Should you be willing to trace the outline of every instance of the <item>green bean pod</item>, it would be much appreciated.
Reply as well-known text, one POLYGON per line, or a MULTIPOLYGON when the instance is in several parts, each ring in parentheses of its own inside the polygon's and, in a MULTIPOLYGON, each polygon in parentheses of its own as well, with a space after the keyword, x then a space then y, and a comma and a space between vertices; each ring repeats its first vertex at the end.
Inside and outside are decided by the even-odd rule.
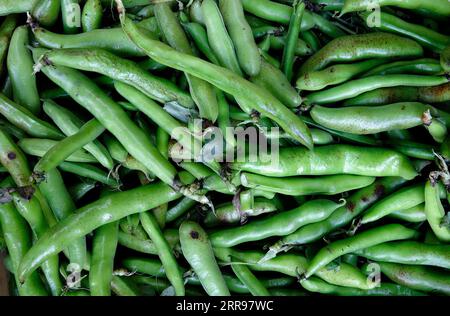
MULTIPOLYGON (((152 241, 147 239, 143 240, 130 234, 123 232, 119 232, 118 241, 120 245, 128 248, 142 253, 154 255, 159 255, 155 245, 152 241)), ((177 252, 179 251, 179 237, 178 230, 172 229, 167 229, 162 233, 164 233, 164 237, 167 241, 172 249, 177 252)))
POLYGON ((371 59, 371 60, 350 64, 342 64, 331 66, 319 71, 308 72, 300 76, 297 80, 296 85, 299 90, 315 91, 323 89, 330 85, 336 85, 345 82, 354 77, 374 67, 385 63, 387 59, 371 59))
POLYGON ((204 0, 201 7, 203 15, 203 19, 206 26, 209 42, 216 56, 219 60, 222 66, 231 70, 240 76, 243 76, 239 63, 238 58, 236 55, 234 44, 226 28, 224 20, 217 4, 212 0, 204 0))
POLYGON ((134 62, 115 56, 107 51, 99 49, 65 49, 63 50, 54 50, 45 54, 44 60, 56 65, 68 67, 86 71, 94 71, 101 74, 134 87, 151 98, 161 103, 165 103, 174 101, 185 107, 191 107, 194 105, 190 96, 168 80, 154 76, 141 68, 134 62))
POLYGON ((261 240, 273 236, 283 236, 288 235, 303 226, 326 219, 334 211, 346 202, 341 200, 339 204, 328 200, 318 199, 306 203, 292 210, 283 212, 275 215, 269 218, 253 221, 241 227, 231 228, 216 231, 210 235, 211 242, 214 247, 231 247, 242 243, 261 240))
POLYGON ((38 118, 27 109, 10 100, 4 95, 0 93, 0 113, 11 123, 15 126, 21 129, 31 136, 38 137, 57 139, 62 139, 64 136, 59 130, 52 125, 38 118))
POLYGON ((0 5, 0 16, 5 16, 16 13, 24 13, 32 10, 35 5, 39 0, 4 0, 0 5))
POLYGON ((450 227, 444 223, 444 219, 446 213, 444 208, 440 199, 439 187, 435 181, 436 180, 428 180, 425 185, 425 189, 424 193, 425 199, 425 213, 429 224, 437 238, 442 241, 446 242, 450 242, 450 227))
MULTIPOLYGON (((389 6, 393 6, 402 8, 407 9, 424 9, 436 14, 446 16, 450 15, 450 3, 447 2, 449 1, 443 0, 427 1, 425 2, 418 0, 404 1, 400 0, 380 0, 376 2, 379 7, 389 6)), ((353 12, 360 11, 364 11, 369 8, 373 5, 370 0, 345 0, 344 5, 341 12, 341 16, 348 13, 353 12)))
POLYGON ((433 111, 433 115, 439 116, 442 112, 440 113, 435 109, 428 105, 416 102, 403 102, 380 106, 369 106, 334 108, 323 107, 318 105, 314 106, 310 113, 315 122, 328 128, 344 132, 361 135, 374 134, 387 131, 409 129, 418 126, 429 124, 425 114, 429 110, 433 111))
POLYGON ((358 35, 351 35, 345 36, 335 39, 327 44, 322 49, 307 60, 301 67, 299 71, 300 76, 306 73, 323 69, 331 63, 344 62, 351 62, 365 59, 374 58, 405 57, 419 57, 423 55, 423 50, 421 46, 412 40, 404 38, 399 36, 381 32, 358 35))
POLYGON ((260 71, 259 74, 250 78, 250 81, 259 86, 266 89, 281 101, 285 105, 289 107, 295 108, 301 105, 302 99, 297 91, 291 85, 287 78, 281 70, 273 66, 269 63, 263 60, 261 63, 260 71))
POLYGON ((278 178, 268 177, 244 172, 241 175, 241 182, 244 187, 256 189, 256 188, 271 192, 292 196, 313 195, 334 195, 353 190, 362 188, 370 185, 375 181, 375 177, 348 175, 334 175, 318 177, 313 177, 278 178))
MULTIPOLYGON (((78 132, 81 127, 83 126, 84 122, 72 112, 60 106, 51 100, 45 100, 43 104, 43 110, 66 136, 71 136, 78 132)), ((101 142, 97 140, 95 140, 88 144, 83 147, 84 149, 95 157, 101 165, 110 170, 114 167, 114 163, 109 152, 101 142)))
POLYGON ((103 170, 93 165, 82 163, 77 163, 65 161, 60 163, 59 167, 62 171, 78 175, 79 176, 97 181, 97 182, 102 183, 113 188, 119 187, 118 181, 112 177, 110 173, 103 170))
POLYGON ((168 46, 147 37, 124 16, 124 12, 122 9, 121 14, 122 26, 131 39, 137 43, 155 60, 179 70, 185 71, 209 82, 225 92, 229 93, 235 97, 240 105, 248 112, 255 110, 277 122, 286 132, 290 134, 301 143, 312 149, 312 140, 308 129, 301 119, 281 104, 278 100, 268 93, 237 75, 231 71, 214 65, 197 58, 171 50, 168 46))
MULTIPOLYGON (((398 17, 384 12, 380 12, 379 21, 382 22, 374 27, 380 31, 393 33, 412 38, 423 46, 431 49, 436 52, 441 52, 444 48, 450 44, 450 37, 439 33, 425 26, 407 22, 398 17)), ((369 13, 360 13, 362 18, 369 23, 369 13)))
POLYGON ((207 234, 198 224, 190 221, 186 221, 181 225, 179 230, 181 246, 183 255, 189 263, 198 277, 205 291, 211 296, 229 296, 230 293, 214 256, 213 250, 207 234))
POLYGON ((98 228, 94 233, 91 263, 89 274, 89 287, 92 296, 111 296, 111 283, 113 276, 113 271, 114 259, 118 242, 118 222, 112 222, 98 228))
MULTIPOLYGON (((158 251, 158 255, 164 267, 167 277, 170 281, 175 290, 175 294, 178 296, 185 296, 185 289, 180 270, 171 248, 160 229, 156 220, 152 214, 148 212, 144 212, 140 214, 141 222, 150 239, 154 242, 155 246, 158 251)), ((181 233, 180 235, 180 243, 181 241, 181 233)))
POLYGON ((124 277, 115 276, 115 274, 112 278, 111 283, 111 290, 118 296, 139 296, 139 290, 136 285, 131 280, 123 278, 124 277))
POLYGON ((189 23, 182 23, 183 27, 190 36, 196 45, 196 46, 209 60, 211 62, 219 66, 219 61, 213 51, 209 44, 207 33, 205 29, 202 25, 198 23, 191 22, 189 23))
MULTIPOLYGON (((273 22, 282 23, 280 24, 289 25, 291 15, 293 10, 291 6, 281 4, 273 1, 267 0, 242 0, 244 10, 260 18, 273 22)), ((302 20, 301 29, 303 31, 308 30, 314 27, 315 23, 312 16, 310 12, 306 11, 302 20)))
MULTIPOLYGON (((17 144, 26 154, 38 157, 42 157, 53 147, 59 142, 50 139, 30 138, 25 138, 20 140, 17 144)), ((97 161, 93 156, 83 150, 78 150, 65 159, 66 161, 73 162, 96 163, 97 161)))
MULTIPOLYGON (((297 56, 308 56, 313 54, 313 52, 311 48, 306 42, 299 38, 297 38, 294 43, 294 54, 297 56)), ((270 48, 276 50, 280 50, 284 48, 285 48, 287 41, 287 36, 270 36, 270 48)))
POLYGON ((106 130, 96 119, 92 119, 83 126, 80 129, 77 133, 65 138, 50 149, 37 163, 34 168, 35 175, 43 175, 45 178, 45 173, 61 164, 63 162, 72 154, 97 138, 106 130))
POLYGON ((420 223, 426 221, 426 216, 424 210, 425 207, 423 202, 422 204, 409 208, 394 211, 388 215, 389 217, 399 219, 407 222, 416 223, 420 223))
MULTIPOLYGON (((155 6, 155 15, 166 40, 171 47, 185 54, 194 55, 194 53, 182 28, 178 20, 167 3, 160 3, 155 6), (168 25, 171 27, 163 27, 168 25)), ((186 78, 189 84, 190 92, 195 103, 199 109, 200 113, 200 116, 214 122, 216 121, 218 114, 218 110, 217 97, 215 91, 211 85, 207 82, 190 74, 186 73, 186 78)))
MULTIPOLYGON (((13 272, 16 284, 20 295, 27 296, 45 296, 47 293, 38 272, 32 273, 25 283, 21 284, 17 277, 17 270, 21 260, 31 246, 31 235, 25 219, 19 214, 15 208, 13 202, 0 204, 0 223, 3 233, 7 250, 11 259, 13 272)), ((6 178, 0 185, 2 188, 12 186, 14 182, 11 178, 6 178)))
POLYGON ((442 74, 443 70, 438 60, 429 58, 423 58, 415 60, 408 61, 398 61, 381 65, 370 70, 361 76, 364 77, 380 75, 395 74, 395 73, 399 74, 403 73, 425 75, 437 75, 442 74))
MULTIPOLYGON (((133 156, 137 159, 166 182, 173 186, 176 170, 159 152, 142 130, 131 120, 124 110, 86 76, 75 70, 64 67, 54 67, 44 67, 42 70, 49 78, 67 91, 71 96, 75 100, 93 114, 105 128, 113 134, 133 156)), ((35 49, 33 52, 36 61, 40 59, 44 52, 43 50, 35 49)))
POLYGON ((248 76, 255 76, 259 74, 261 66, 261 58, 250 27, 245 18, 242 4, 240 0, 219 0, 220 11, 222 14, 225 25, 233 42, 236 52, 236 53, 240 66, 248 76))
POLYGON ((381 88, 401 86, 429 87, 442 85, 448 82, 448 79, 444 76, 423 76, 399 74, 392 74, 394 75, 377 76, 373 76, 355 80, 344 83, 338 86, 310 94, 305 98, 305 102, 309 104, 327 104, 353 98, 366 92, 381 88))
POLYGON ((392 283, 381 283, 379 287, 376 287, 372 289, 364 290, 354 288, 338 286, 332 285, 316 277, 312 277, 307 279, 301 280, 300 283, 305 289, 311 292, 325 294, 329 295, 344 296, 423 296, 427 295, 419 291, 415 291, 407 287, 392 283))
POLYGON ((286 38, 286 43, 283 52, 281 64, 281 67, 287 78, 290 82, 292 79, 295 54, 295 47, 297 43, 300 34, 301 22, 302 21, 305 9, 305 4, 301 1, 294 3, 293 7, 293 11, 290 20, 288 31, 286 38))
POLYGON ((128 38, 121 28, 111 28, 99 29, 84 33, 76 34, 62 34, 54 33, 39 26, 35 23, 30 24, 35 40, 44 47, 55 49, 72 48, 97 48, 104 49, 121 56, 145 56, 144 52, 132 42, 128 38))
POLYGON ((267 289, 260 281, 252 272, 247 266, 238 264, 231 264, 231 268, 239 280, 249 289, 250 293, 254 296, 269 296, 271 295, 267 289))
POLYGON ((209 227, 216 226, 219 224, 226 225, 242 223, 245 223, 249 217, 257 216, 259 215, 277 211, 277 206, 270 200, 260 199, 256 199, 252 208, 243 210, 242 208, 238 209, 231 203, 226 203, 222 205, 217 206, 215 212, 211 212, 207 214, 204 220, 205 226, 209 227))
POLYGON ((314 256, 309 265, 305 274, 307 278, 313 275, 318 269, 322 268, 335 259, 343 255, 357 250, 366 248, 389 241, 415 238, 418 234, 417 231, 410 229, 398 224, 389 224, 387 225, 381 226, 362 232, 350 237, 333 242, 323 248, 314 256))
POLYGON ((33 74, 33 59, 27 45, 29 45, 28 30, 27 26, 21 26, 16 29, 12 35, 7 58, 7 67, 13 90, 14 99, 17 103, 36 114, 40 111, 40 100, 35 77, 33 74))
POLYGON ((450 267, 450 245, 435 245, 422 243, 414 241, 398 241, 381 244, 357 251, 355 253, 370 260, 415 265, 421 265, 441 267, 447 269, 450 267))
POLYGON ((18 273, 19 279, 24 280, 50 256, 59 252, 68 246, 71 241, 86 235, 100 226, 113 222, 132 214, 143 212, 181 197, 180 193, 176 192, 168 186, 162 183, 155 183, 127 191, 114 193, 85 206, 78 210, 72 215, 63 220, 54 226, 39 239, 23 259, 18 273))
POLYGON ((381 268, 381 272, 387 276, 390 279, 396 283, 407 287, 414 290, 446 295, 450 295, 450 274, 447 270, 441 271, 430 267, 414 265, 406 265, 384 262, 376 262, 381 268))
POLYGON ((41 25, 45 27, 52 27, 57 21, 60 13, 61 1, 57 0, 38 0, 32 10, 31 14, 37 21, 41 25))
POLYGON ((409 160, 403 155, 393 150, 387 149, 368 147, 362 147, 350 145, 329 145, 317 147, 313 152, 298 147, 284 148, 280 148, 278 164, 262 160, 258 160, 254 161, 253 157, 248 157, 246 162, 235 162, 231 165, 231 169, 249 172, 272 177, 284 177, 304 175, 318 175, 349 174, 371 176, 399 176, 404 178, 410 180, 416 177, 417 173, 409 160))
POLYGON ((78 32, 81 25, 81 15, 80 0, 61 0, 61 9, 62 21, 64 33, 69 34, 79 33, 78 32))
MULTIPOLYGON (((6 59, 10 43, 11 37, 17 25, 17 15, 8 15, 0 25, 0 74, 2 74, 4 66, 4 60, 6 59)), ((2 86, 2 92, 8 90, 13 88, 11 87, 7 87, 11 85, 11 80, 7 78, 2 86)))
MULTIPOLYGON (((46 180, 40 183, 39 187, 58 221, 60 221, 66 218, 72 214, 76 207, 64 183, 64 181, 61 175, 57 169, 51 169, 46 175, 46 180)), ((72 264, 76 264, 80 267, 88 270, 89 264, 87 256, 86 243, 85 238, 80 238, 71 242, 67 249, 69 259, 72 264)))
POLYGON ((103 10, 102 5, 100 0, 87 0, 83 7, 82 15, 81 17, 81 21, 83 32, 89 32, 100 28, 102 23, 103 14, 103 10))

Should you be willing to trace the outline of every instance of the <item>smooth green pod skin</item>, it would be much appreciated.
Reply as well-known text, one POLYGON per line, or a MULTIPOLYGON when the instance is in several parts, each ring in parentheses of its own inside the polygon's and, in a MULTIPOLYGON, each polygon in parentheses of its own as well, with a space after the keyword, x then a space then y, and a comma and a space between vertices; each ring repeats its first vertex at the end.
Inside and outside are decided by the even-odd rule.
MULTIPOLYGON (((118 241, 120 245, 139 252, 146 254, 159 255, 157 250, 154 243, 150 240, 143 240, 130 234, 123 232, 119 232, 118 241)), ((162 233, 164 233, 164 237, 167 241, 172 249, 175 251, 179 251, 179 237, 178 230, 172 229, 167 229, 162 233)))
MULTIPOLYGON (((168 44, 176 50, 185 54, 194 55, 193 51, 180 23, 170 7, 167 3, 160 3, 155 6, 155 15, 159 25, 168 44)), ((216 121, 218 114, 218 110, 217 97, 214 89, 211 84, 186 72, 186 78, 188 82, 191 95, 200 112, 200 116, 214 122, 216 121)))
POLYGON ((57 21, 59 16, 60 10, 61 0, 39 0, 33 8, 30 14, 37 20, 39 24, 45 27, 52 27, 57 21))
MULTIPOLYGON (((308 56, 313 54, 313 52, 311 48, 306 42, 299 38, 297 38, 295 42, 294 49, 294 54, 297 56, 308 56)), ((270 42, 270 48, 275 50, 279 50, 284 49, 287 41, 287 36, 271 36, 269 40, 270 42)))
MULTIPOLYGON (((67 136, 71 136, 78 132, 84 123, 80 118, 70 111, 60 106, 51 100, 45 100, 43 104, 43 108, 44 112, 48 115, 59 129, 67 136)), ((110 170, 114 167, 114 163, 110 154, 103 144, 99 140, 95 140, 88 144, 83 147, 84 149, 95 157, 101 165, 110 170)))
POLYGON ((118 182, 107 172, 90 164, 67 162, 60 162, 59 167, 62 171, 75 174, 85 178, 91 179, 104 184, 111 187, 115 188, 119 187, 118 182))
POLYGON ((333 211, 342 206, 345 202, 336 203, 328 200, 319 199, 308 202, 295 209, 277 214, 269 218, 253 221, 241 227, 231 228, 216 231, 210 235, 211 244, 215 247, 230 247, 247 242, 260 240, 274 236, 284 236, 292 233, 302 226, 323 220, 330 216, 333 211))
MULTIPOLYGON (((158 251, 158 255, 164 267, 165 272, 167 276, 175 290, 175 294, 178 296, 185 296, 185 289, 182 277, 182 275, 175 257, 169 244, 164 237, 154 216, 149 212, 144 212, 140 214, 140 218, 142 225, 152 241, 158 251)), ((180 235, 180 242, 181 240, 181 233, 180 235)))
POLYGON ((295 108, 301 105, 302 99, 297 91, 291 85, 287 78, 281 70, 273 66, 269 63, 264 60, 261 63, 260 71, 259 74, 250 78, 250 81, 262 88, 266 89, 281 101, 285 105, 292 108, 295 108))
POLYGON ((209 82, 225 92, 234 96, 240 105, 246 112, 250 113, 253 109, 257 111, 278 123, 283 129, 301 143, 309 148, 313 148, 312 139, 310 133, 303 121, 284 106, 277 99, 267 92, 232 72, 224 68, 214 65, 195 57, 180 53, 159 42, 146 37, 139 29, 135 27, 131 21, 125 18, 122 11, 121 19, 124 30, 130 37, 134 41, 140 45, 147 53, 150 57, 159 62, 167 65, 173 68, 187 72, 209 82))
POLYGON ((33 74, 33 59, 27 45, 29 45, 28 28, 25 26, 21 26, 16 29, 12 35, 9 47, 7 59, 7 67, 13 90, 14 100, 16 102, 27 109, 34 114, 40 113, 40 100, 35 77, 33 74))
MULTIPOLYGON (((37 239, 41 238, 46 231, 48 231, 49 227, 39 201, 36 197, 30 200, 24 198, 14 192, 13 197, 14 204, 17 210, 20 214, 29 224, 33 232, 33 236, 37 239)), ((60 278, 59 269, 59 259, 57 255, 53 255, 43 262, 41 267, 48 285, 53 296, 60 296, 63 286, 60 278)))
POLYGON ((440 64, 438 60, 429 58, 424 58, 410 61, 398 61, 381 65, 363 74, 362 77, 374 76, 375 75, 384 75, 398 73, 396 74, 405 73, 413 74, 430 75, 437 75, 442 74, 443 69, 440 64))
POLYGON ((262 190, 291 196, 314 195, 334 195, 353 190, 362 188, 370 185, 375 181, 375 177, 348 175, 336 175, 308 178, 301 177, 291 178, 276 178, 248 173, 241 173, 241 182, 244 187, 251 188, 257 188, 262 190))
MULTIPOLYGON (((380 24, 375 27, 378 31, 389 32, 412 38, 423 46, 431 49, 436 52, 441 52, 444 48, 450 44, 450 37, 439 33, 425 26, 407 22, 398 17, 384 12, 380 12, 380 24)), ((369 13, 360 13, 361 17, 367 21, 368 21, 369 13)))
POLYGON ((311 48, 313 54, 314 53, 318 51, 319 51, 322 46, 320 40, 312 30, 307 31, 303 32, 300 35, 303 40, 307 45, 307 46, 311 48))
POLYGON ((82 28, 83 32, 89 32, 100 28, 102 23, 103 14, 103 10, 102 5, 100 0, 87 0, 83 8, 81 19, 82 28))
POLYGON ((381 283, 379 287, 376 287, 372 289, 364 290, 349 287, 345 287, 332 285, 316 277, 312 277, 300 281, 300 283, 307 291, 318 293, 339 296, 423 296, 427 295, 419 291, 415 291, 407 287, 396 284, 386 283, 381 283))
POLYGON ((377 89, 370 91, 348 100, 343 104, 346 106, 358 106, 381 105, 390 104, 398 102, 412 102, 435 103, 440 103, 450 101, 450 83, 432 87, 396 87, 377 89))
POLYGON ((91 182, 82 181, 69 186, 68 188, 70 195, 73 199, 73 200, 77 202, 82 198, 89 192, 97 187, 97 183, 93 181, 91 182))
POLYGON ((332 231, 342 228, 351 223, 351 221, 381 198, 397 189, 407 182, 405 179, 396 177, 386 177, 376 181, 370 186, 359 190, 346 199, 346 205, 339 208, 324 221, 304 226, 292 234, 281 239, 276 243, 270 247, 270 251, 276 254, 285 246, 298 245, 314 242, 325 236, 332 231))
POLYGON ((332 63, 352 62, 365 59, 374 58, 405 57, 419 57, 423 55, 423 50, 421 46, 412 40, 404 38, 399 36, 381 32, 358 35, 348 35, 335 39, 327 44, 322 49, 307 60, 301 67, 299 71, 300 76, 308 72, 320 70, 332 63))
MULTIPOLYGON (((16 284, 20 295, 25 296, 44 296, 48 295, 37 271, 30 276, 25 283, 21 284, 17 277, 17 269, 24 255, 31 246, 31 235, 25 219, 17 212, 12 202, 0 204, 0 224, 9 256, 10 256, 16 284)), ((6 178, 0 185, 2 187, 10 187, 14 183, 11 178, 6 178)))
POLYGON ((344 132, 361 135, 374 134, 387 131, 409 129, 414 127, 423 125, 426 123, 424 115, 426 111, 430 109, 436 114, 435 109, 428 105, 416 102, 403 102, 380 106, 366 106, 335 108, 331 108, 315 105, 310 113, 315 122, 328 128, 344 132))
POLYGON ((210 45, 219 61, 222 66, 227 68, 242 77, 243 76, 235 50, 235 47, 232 40, 229 35, 225 26, 224 20, 217 4, 212 0, 203 0, 201 8, 202 8, 203 18, 206 28, 210 45))
POLYGON ((401 86, 429 87, 442 85, 449 82, 445 76, 425 76, 401 74, 391 74, 393 75, 378 76, 374 76, 353 80, 331 88, 309 94, 305 99, 306 104, 327 104, 353 98, 358 96, 366 92, 381 88, 401 86))
POLYGON ((386 224, 388 225, 381 226, 362 232, 350 237, 333 242, 323 248, 314 256, 309 265, 305 274, 306 278, 312 276, 318 269, 322 268, 335 259, 345 254, 369 247, 389 241, 415 238, 419 234, 414 230, 410 229, 398 224, 386 224))
POLYGON ((54 50, 47 53, 44 58, 48 60, 50 63, 58 65, 86 71, 93 71, 109 77, 115 80, 131 85, 149 97, 159 102, 164 103, 175 101, 181 105, 189 108, 194 106, 192 99, 188 94, 180 89, 173 83, 168 80, 154 76, 141 68, 134 62, 118 57, 111 53, 105 50, 97 49, 74 49, 54 50))
POLYGON ((81 208, 74 212, 74 214, 68 217, 49 229, 34 245, 27 254, 22 261, 18 273, 20 280, 24 280, 51 255, 56 254, 64 249, 74 240, 82 237, 101 226, 121 219, 129 215, 147 211, 160 205, 180 198, 181 194, 175 191, 168 186, 162 183, 155 183, 127 191, 113 193, 81 208))
POLYGON ((242 283, 246 285, 250 292, 254 296, 270 296, 270 293, 267 289, 260 281, 252 272, 247 266, 238 264, 231 264, 231 268, 237 277, 242 283))
POLYGON ((241 69, 249 76, 255 76, 259 73, 261 65, 261 57, 253 36, 250 26, 246 20, 242 4, 240 0, 219 0, 220 11, 222 14, 225 25, 233 42, 241 69))
POLYGON ((56 139, 60 139, 64 138, 64 134, 63 134, 56 128, 52 125, 40 119, 27 109, 10 100, 4 95, 0 93, 0 112, 10 123, 26 132, 30 136, 47 138, 56 139))
MULTIPOLYGON (((104 49, 120 56, 127 56, 134 57, 145 56, 144 52, 132 42, 128 38, 120 27, 94 30, 89 32, 77 34, 60 34, 52 32, 35 24, 31 24, 31 28, 35 39, 38 43, 44 47, 55 49, 74 48, 97 48, 104 49)), ((152 31, 149 27, 147 31, 152 31)), ((143 26, 143 25, 138 23, 138 25, 143 26)))
POLYGON ((65 34, 73 34, 78 32, 81 25, 77 25, 77 21, 81 23, 81 10, 79 0, 61 0, 61 11, 63 28, 65 34), (79 12, 75 9, 78 8, 79 12))
POLYGON ((213 52, 208 40, 207 33, 205 29, 202 25, 198 23, 191 22, 189 23, 182 23, 184 29, 190 36, 195 43, 196 47, 214 64, 219 65, 219 61, 213 52))
POLYGON ((440 61, 441 66, 444 70, 446 73, 450 73, 450 45, 449 45, 441 52, 440 61))
POLYGON ((112 293, 113 291, 116 296, 127 296, 125 297, 134 296, 138 296, 140 295, 139 290, 134 283, 133 284, 131 280, 121 277, 113 275, 111 282, 111 287, 112 293))
POLYGON ((322 70, 305 73, 298 78, 296 83, 297 89, 301 90, 314 91, 321 90, 330 85, 336 85, 345 82, 354 77, 376 66, 386 63, 387 59, 371 59, 371 60, 350 64, 342 64, 331 66, 322 70))
MULTIPOLYGON (((273 22, 282 23, 280 24, 288 25, 292 14, 292 7, 268 0, 242 0, 244 10, 260 18, 273 22)), ((301 29, 303 31, 308 30, 314 27, 315 23, 312 16, 310 12, 306 11, 302 20, 301 29)))
MULTIPOLYGON (((380 7, 387 6, 393 6, 402 8, 407 9, 424 9, 437 14, 446 16, 450 15, 450 4, 448 1, 444 0, 426 1, 426 2, 419 0, 406 1, 398 0, 380 0, 376 2, 380 7)), ((364 11, 371 6, 371 0, 345 0, 344 5, 341 12, 341 16, 351 12, 364 11)))
POLYGON ((436 183, 432 183, 429 179, 425 185, 424 195, 425 197, 425 213, 429 224, 437 238, 441 241, 446 242, 450 242, 450 227, 444 224, 444 218, 446 214, 445 210, 441 202, 440 197, 439 187, 436 183))
MULTIPOLYGON (((14 15, 8 15, 3 21, 0 26, 0 74, 2 74, 4 66, 4 60, 6 59, 9 47, 10 40, 13 33, 17 25, 17 17, 14 15)), ((8 77, 2 86, 2 93, 4 93, 8 90, 12 90, 12 87, 9 87, 11 84, 9 77, 8 77)))
POLYGON ((16 13, 24 13, 32 10, 35 5, 39 0, 5 0, 1 2, 0 7, 0 16, 5 16, 16 13))
POLYGON ((42 174, 45 178, 45 173, 58 166, 63 162, 72 154, 97 138, 106 130, 96 119, 92 119, 80 128, 80 129, 77 133, 65 138, 56 144, 42 157, 34 167, 34 171, 37 175, 42 174))
POLYGON ((227 203, 223 205, 220 205, 216 208, 214 213, 212 212, 208 213, 204 220, 205 226, 210 227, 221 225, 225 225, 236 224, 246 222, 248 217, 256 216, 276 211, 277 209, 276 205, 270 200, 266 200, 256 199, 252 208, 246 210, 238 209, 231 203, 227 203))
POLYGON ((111 282, 113 277, 114 261, 118 241, 119 221, 100 226, 94 233, 91 263, 89 274, 89 285, 91 296, 111 296, 111 282))
POLYGON ((295 47, 297 43, 300 33, 301 23, 305 10, 305 4, 302 2, 298 2, 293 5, 293 11, 290 20, 288 31, 286 38, 286 43, 283 52, 281 64, 281 68, 290 82, 292 80, 295 55, 295 47))
MULTIPOLYGON (((75 204, 66 187, 63 178, 57 169, 51 169, 46 175, 46 179, 38 185, 43 195, 49 203, 49 205, 58 221, 61 221, 71 215, 76 208, 75 204)), ((78 238, 80 239, 73 240, 67 249, 68 253, 68 257, 71 263, 77 264, 81 267, 86 269, 89 267, 87 255, 86 243, 85 238, 78 238)))
POLYGON ((422 204, 409 208, 402 210, 398 210, 393 212, 388 215, 389 217, 394 218, 413 223, 418 223, 426 221, 426 216, 424 210, 424 205, 422 202, 422 204))
POLYGON ((178 141, 187 151, 191 152, 194 158, 198 157, 202 145, 201 142, 193 137, 185 126, 174 118, 159 105, 134 88, 126 84, 116 82, 114 86, 116 90, 119 94, 130 102, 143 113, 147 116, 174 139, 178 141))
MULTIPOLYGON (((54 146, 59 142, 49 139, 31 138, 24 138, 19 140, 17 144, 25 154, 38 157, 42 157, 54 146)), ((92 163, 96 163, 97 161, 93 156, 83 150, 78 150, 65 159, 66 161, 73 162, 92 163)))
MULTIPOLYGON (((143 164, 147 168, 156 174, 162 180, 172 185, 176 174, 175 168, 165 159, 151 142, 147 136, 130 118, 125 111, 94 83, 83 74, 75 70, 64 67, 52 66, 41 69, 51 80, 60 86, 69 93, 72 98, 89 111, 98 119, 100 123, 118 139, 131 155, 143 164)), ((35 49, 33 52, 36 62, 44 52, 43 50, 35 49)))
POLYGON ((450 273, 447 271, 438 270, 432 267, 407 265, 383 262, 376 262, 381 268, 381 272, 394 282, 414 290, 429 292, 437 294, 450 295, 450 273))
POLYGON ((327 11, 339 11, 343 8, 344 4, 344 0, 311 0, 312 3, 317 5, 318 6, 320 10, 327 11))
POLYGON ((1 120, 0 118, 0 128, 2 129, 9 134, 17 139, 21 139, 26 137, 26 133, 22 130, 13 125, 7 121, 5 120, 1 120))
MULTIPOLYGON (((308 264, 307 259, 301 255, 288 253, 266 261, 262 261, 264 254, 259 251, 247 250, 243 251, 231 248, 216 248, 214 250, 217 259, 229 264, 231 256, 237 262, 244 262, 252 271, 259 271, 276 272, 293 277, 297 277, 306 271, 308 264)), ((317 276, 326 281, 335 285, 350 287, 355 287, 364 289, 368 289, 367 278, 359 270, 352 266, 345 263, 341 263, 336 269, 323 268, 317 271, 317 276)))
POLYGON ((208 295, 213 296, 230 296, 230 293, 214 256, 214 253, 208 236, 201 226, 194 222, 186 221, 180 225, 179 231, 181 247, 183 255, 195 272, 208 295))
MULTIPOLYGON (((141 273, 157 277, 165 277, 166 275, 164 267, 159 259, 155 258, 128 257, 122 261, 122 264, 128 271, 141 273)), ((181 270, 184 272, 184 269, 181 270)))
POLYGON ((313 152, 297 147, 285 148, 281 148, 279 152, 279 161, 278 165, 265 161, 256 161, 236 162, 231 165, 231 169, 249 172, 272 177, 284 177, 305 175, 320 175, 349 174, 382 177, 397 176, 410 180, 416 177, 417 173, 409 160, 403 155, 389 149, 343 145, 338 144, 317 147, 313 152))
POLYGON ((166 223, 169 223, 174 221, 194 207, 197 203, 197 202, 187 197, 183 197, 177 204, 170 208, 168 210, 166 214, 166 223))
POLYGON ((382 244, 357 251, 355 253, 370 260, 415 265, 421 265, 441 267, 446 269, 450 268, 450 245, 439 245, 427 244, 414 241, 399 241, 397 242, 391 242, 382 244))

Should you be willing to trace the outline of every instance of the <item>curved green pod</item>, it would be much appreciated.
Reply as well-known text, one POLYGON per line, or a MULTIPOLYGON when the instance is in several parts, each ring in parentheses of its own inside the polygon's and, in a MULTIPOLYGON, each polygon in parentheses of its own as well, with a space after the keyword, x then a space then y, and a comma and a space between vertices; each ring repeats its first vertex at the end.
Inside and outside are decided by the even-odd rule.
POLYGON ((308 72, 320 70, 333 63, 338 63, 351 62, 365 59, 374 58, 405 57, 419 57, 423 55, 423 48, 413 40, 404 38, 399 36, 387 33, 377 32, 358 35, 349 35, 338 38, 331 41, 315 54, 306 61, 301 67, 299 71, 299 76, 308 72))
MULTIPOLYGON (((450 15, 450 3, 446 0, 435 0, 431 1, 411 0, 407 1, 401 0, 378 0, 377 5, 381 7, 388 6, 392 6, 407 9, 424 9, 430 11, 439 15, 443 15, 447 16, 450 15)), ((345 0, 344 5, 341 12, 341 15, 352 12, 361 11, 365 11, 373 6, 373 2, 370 0, 345 0)))

